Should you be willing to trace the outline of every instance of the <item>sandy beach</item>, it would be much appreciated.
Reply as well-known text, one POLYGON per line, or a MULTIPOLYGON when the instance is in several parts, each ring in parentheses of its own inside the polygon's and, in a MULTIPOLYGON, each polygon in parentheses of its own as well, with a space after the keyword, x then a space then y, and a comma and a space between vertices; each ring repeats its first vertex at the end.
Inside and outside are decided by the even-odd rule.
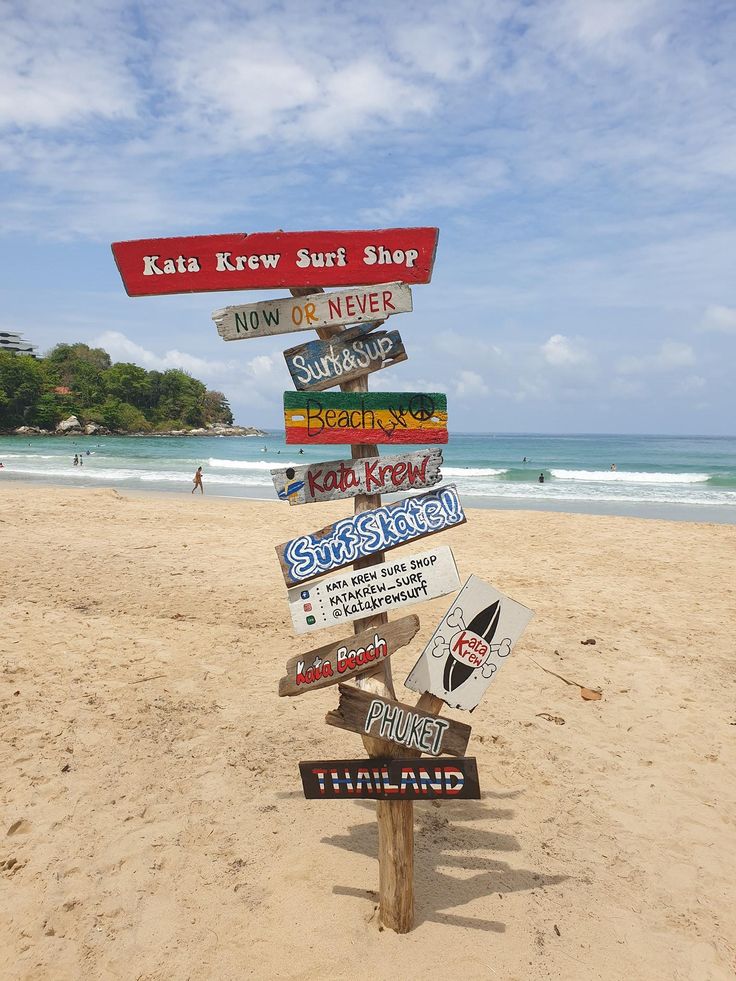
MULTIPOLYGON (((733 978, 736 967, 736 882, 733 871, 736 802, 734 660, 736 526, 514 511, 468 511, 468 523, 432 540, 453 546, 462 581, 473 572, 535 611, 535 618, 475 713, 447 712, 473 727, 467 755, 477 756, 483 800, 416 805, 416 928, 404 937, 378 927, 376 829, 372 803, 303 800, 297 761, 364 755, 359 738, 322 722, 337 700, 335 689, 279 700, 276 689, 287 658, 342 635, 337 629, 295 639, 273 545, 350 512, 350 502, 304 507, 170 495, 133 496, 110 490, 65 490, 5 484, 0 505, 0 897, 1 976, 8 979, 135 979, 344 978, 631 979, 693 981, 733 978), (583 700, 579 685, 603 690, 600 701, 583 700)), ((402 682, 450 601, 448 597, 410 608, 422 620, 418 637, 391 659, 398 698, 415 701, 402 682)))

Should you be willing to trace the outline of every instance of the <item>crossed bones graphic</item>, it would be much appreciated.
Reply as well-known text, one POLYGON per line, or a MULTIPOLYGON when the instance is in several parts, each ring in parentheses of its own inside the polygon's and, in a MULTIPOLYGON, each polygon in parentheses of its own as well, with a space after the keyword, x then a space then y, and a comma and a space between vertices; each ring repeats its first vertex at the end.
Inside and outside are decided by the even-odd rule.
MULTIPOLYGON (((449 656, 454 642, 462 632, 467 629, 462 608, 454 607, 446 618, 446 624, 454 631, 448 643, 442 635, 438 635, 435 639, 431 655, 437 658, 449 656)), ((496 655, 503 658, 511 654, 511 642, 509 638, 505 638, 499 644, 490 644, 489 655, 480 670, 485 679, 490 679, 497 669, 497 665, 490 660, 490 655, 496 655)))

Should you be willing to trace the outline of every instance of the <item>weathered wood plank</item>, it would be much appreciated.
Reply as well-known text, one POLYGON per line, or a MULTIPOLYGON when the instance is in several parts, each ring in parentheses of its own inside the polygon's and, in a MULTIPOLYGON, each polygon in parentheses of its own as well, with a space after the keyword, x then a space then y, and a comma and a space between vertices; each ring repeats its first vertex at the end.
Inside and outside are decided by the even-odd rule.
POLYGON ((533 617, 532 611, 508 597, 475 576, 471 575, 436 629, 405 682, 409 689, 439 697, 452 708, 471 710, 475 708, 499 669, 506 661, 520 635, 533 617))
POLYGON ((438 228, 386 228, 381 230, 243 233, 139 240, 112 243, 112 251, 126 290, 132 296, 206 291, 374 285, 389 281, 408 283, 426 283, 430 281, 438 235, 438 228))
POLYGON ((360 760, 304 761, 299 764, 305 797, 309 799, 336 799, 347 800, 366 799, 400 801, 423 801, 437 799, 481 799, 476 759, 464 757, 448 759, 405 759, 375 758, 360 760))
POLYGON ((448 441, 446 395, 438 393, 374 393, 284 392, 284 407, 286 439, 287 444, 330 444, 334 443, 369 444, 443 443, 448 441))
POLYGON ((382 457, 374 456, 360 459, 342 460, 272 470, 271 475, 277 496, 293 505, 349 498, 365 494, 395 493, 408 490, 417 490, 433 486, 441 480, 440 467, 443 461, 442 451, 439 446, 411 452, 382 457))
POLYGON ((376 666, 412 640, 419 628, 418 616, 410 615, 389 623, 382 624, 345 639, 327 644, 317 649, 291 658, 286 665, 286 674, 279 682, 279 696, 293 696, 334 685, 348 678, 355 677, 368 670, 374 670, 376 666))
POLYGON ((309 294, 299 297, 288 297, 248 304, 228 306, 213 312, 212 318, 221 337, 228 341, 334 327, 349 323, 362 324, 384 320, 396 313, 412 312, 412 295, 409 287, 400 283, 384 283, 376 286, 309 294))
MULTIPOLYGON (((295 632, 299 634, 377 615, 390 610, 439 597, 459 588, 460 582, 450 546, 444 545, 428 551, 373 567, 320 580, 307 586, 294 587, 288 591, 288 601, 295 632)), ((375 625, 370 622, 364 625, 367 630, 375 625)))
POLYGON ((414 707, 358 689, 348 685, 339 684, 340 697, 338 708, 327 713, 324 721, 328 724, 364 735, 373 735, 404 747, 435 756, 443 755, 464 756, 471 732, 471 726, 421 711, 414 707))
POLYGON ((294 586, 366 558, 433 535, 452 527, 465 523, 466 519, 455 485, 447 484, 432 490, 341 519, 311 534, 303 535, 275 547, 287 586, 294 586))
POLYGON ((321 391, 408 360, 399 331, 378 331, 367 336, 346 340, 340 338, 328 341, 316 340, 283 351, 286 363, 296 389, 300 391, 321 391))

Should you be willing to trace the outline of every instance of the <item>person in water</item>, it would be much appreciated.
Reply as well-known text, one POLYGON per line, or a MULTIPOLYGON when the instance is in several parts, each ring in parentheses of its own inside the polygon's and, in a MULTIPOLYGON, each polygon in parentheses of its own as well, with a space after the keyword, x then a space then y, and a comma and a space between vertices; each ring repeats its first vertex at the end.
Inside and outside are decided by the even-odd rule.
POLYGON ((193 495, 198 487, 203 495, 202 469, 201 465, 199 466, 193 478, 194 485, 192 489, 192 493, 193 495))
POLYGON ((617 467, 615 463, 612 463, 610 466, 610 470, 612 471, 616 471, 617 469, 617 467))
POLYGON ((540 472, 539 476, 538 481, 541 484, 545 482, 544 472, 540 472))

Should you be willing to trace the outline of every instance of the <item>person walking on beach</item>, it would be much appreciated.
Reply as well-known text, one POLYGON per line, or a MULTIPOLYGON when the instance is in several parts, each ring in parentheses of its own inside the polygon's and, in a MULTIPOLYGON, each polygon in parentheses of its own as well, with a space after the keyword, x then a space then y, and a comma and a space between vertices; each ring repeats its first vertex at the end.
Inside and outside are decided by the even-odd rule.
POLYGON ((202 467, 200 466, 196 470, 193 480, 194 486, 192 489, 192 494, 194 494, 197 488, 199 488, 203 495, 202 471, 202 467))

